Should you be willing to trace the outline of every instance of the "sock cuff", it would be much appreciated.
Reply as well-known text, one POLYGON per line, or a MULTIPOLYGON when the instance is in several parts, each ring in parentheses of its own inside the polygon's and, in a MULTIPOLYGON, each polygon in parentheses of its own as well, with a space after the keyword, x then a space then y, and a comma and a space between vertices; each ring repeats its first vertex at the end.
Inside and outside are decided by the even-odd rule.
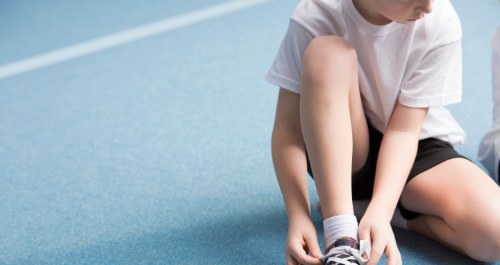
POLYGON ((323 220, 323 225, 324 227, 333 225, 338 224, 350 224, 354 223, 358 224, 358 222, 356 216, 353 214, 348 214, 344 215, 339 215, 330 217, 323 220))
POLYGON ((344 215, 334 216, 323 220, 325 247, 330 247, 337 239, 345 237, 349 237, 353 239, 357 242, 359 241, 358 236, 358 223, 357 218, 352 213, 348 215, 344 215))

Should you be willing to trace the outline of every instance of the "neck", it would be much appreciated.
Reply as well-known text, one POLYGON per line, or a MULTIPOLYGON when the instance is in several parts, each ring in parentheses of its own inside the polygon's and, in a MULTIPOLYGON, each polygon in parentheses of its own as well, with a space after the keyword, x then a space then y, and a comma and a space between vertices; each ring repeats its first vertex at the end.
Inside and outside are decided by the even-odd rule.
POLYGON ((361 15, 367 21, 372 24, 377 25, 384 25, 388 24, 393 21, 383 16, 379 13, 371 6, 372 0, 352 0, 353 4, 356 9, 361 15))

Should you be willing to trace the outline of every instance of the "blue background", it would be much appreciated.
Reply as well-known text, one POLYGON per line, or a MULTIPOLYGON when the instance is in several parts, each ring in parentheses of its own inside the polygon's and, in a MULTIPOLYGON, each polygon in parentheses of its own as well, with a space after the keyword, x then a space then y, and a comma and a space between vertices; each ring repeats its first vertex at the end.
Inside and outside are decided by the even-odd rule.
MULTIPOLYGON (((261 5, 71 60, 0 80, 0 264, 284 264, 284 247, 287 230, 287 219, 270 158, 270 137, 278 88, 266 83, 264 76, 277 51, 296 1, 275 0, 261 5)), ((214 0, 166 1, 0 1, 0 66, 56 49, 221 3, 214 0)), ((493 0, 472 1, 453 0, 463 25, 464 81, 463 103, 451 106, 452 111, 469 135, 467 143, 456 148, 475 161, 478 143, 491 124, 491 37, 500 23, 500 4, 493 0)), ((480 264, 414 233, 395 229, 405 264, 480 264)), ((321 239, 321 217, 314 212, 313 216, 321 239)), ((318 198, 311 186, 311 199, 314 204, 318 198)))

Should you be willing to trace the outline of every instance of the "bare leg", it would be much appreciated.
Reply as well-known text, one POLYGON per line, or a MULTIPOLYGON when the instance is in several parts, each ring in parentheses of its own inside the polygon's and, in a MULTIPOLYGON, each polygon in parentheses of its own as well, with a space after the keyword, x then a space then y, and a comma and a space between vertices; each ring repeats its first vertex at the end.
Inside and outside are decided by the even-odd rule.
POLYGON ((421 233, 477 260, 490 262, 500 260, 500 189, 493 180, 474 164, 466 159, 456 158, 444 162, 418 175, 408 183, 403 192, 401 200, 404 207, 415 212, 423 213, 423 215, 407 223, 410 229, 421 233))
POLYGON ((359 90, 358 79, 358 64, 355 49, 345 40, 335 36, 323 36, 313 40, 304 53, 303 62, 302 90, 300 100, 300 112, 303 135, 314 174, 319 197, 321 202, 323 215, 327 218, 332 216, 353 213, 351 185, 351 177, 353 169, 357 170, 365 163, 369 146, 368 129, 362 106, 359 90))

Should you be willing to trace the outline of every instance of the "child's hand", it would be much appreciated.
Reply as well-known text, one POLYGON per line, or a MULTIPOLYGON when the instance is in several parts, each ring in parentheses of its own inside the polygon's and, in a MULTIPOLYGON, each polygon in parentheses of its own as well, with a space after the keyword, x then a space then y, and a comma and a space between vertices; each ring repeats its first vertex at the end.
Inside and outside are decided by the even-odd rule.
POLYGON ((368 208, 359 225, 359 236, 360 240, 366 240, 371 243, 371 253, 370 258, 366 265, 373 265, 377 264, 384 251, 387 257, 387 264, 392 265, 397 265, 402 264, 401 256, 396 244, 396 242, 392 228, 390 225, 390 216, 388 220, 381 216, 375 209, 368 207, 368 208))
POLYGON ((306 265, 321 265, 322 263, 320 259, 323 255, 318 244, 316 231, 314 225, 309 218, 305 218, 298 220, 290 220, 287 243, 286 246, 286 265, 295 265, 299 264, 306 265), (307 254, 310 252, 311 256, 307 254))

